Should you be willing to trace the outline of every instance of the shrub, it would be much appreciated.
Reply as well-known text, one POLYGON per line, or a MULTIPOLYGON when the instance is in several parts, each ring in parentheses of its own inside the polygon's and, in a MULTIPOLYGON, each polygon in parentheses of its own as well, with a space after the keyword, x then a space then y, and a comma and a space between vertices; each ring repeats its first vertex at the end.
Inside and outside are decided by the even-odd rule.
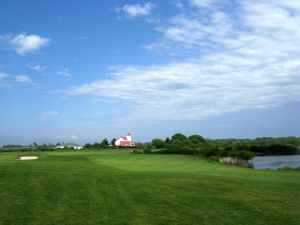
POLYGON ((152 142, 152 146, 157 149, 160 149, 164 147, 165 143, 163 140, 159 139, 153 139, 152 142))
POLYGON ((253 158, 254 154, 252 152, 244 150, 240 151, 238 154, 238 158, 245 160, 249 160, 253 158))
POLYGON ((201 148, 200 151, 201 154, 207 157, 216 156, 221 156, 223 154, 223 150, 215 146, 208 146, 201 148))
POLYGON ((152 143, 148 142, 144 144, 143 148, 143 152, 146 154, 148 154, 152 152, 152 147, 153 149, 152 143))
POLYGON ((138 154, 142 154, 143 152, 139 150, 135 149, 134 149, 129 153, 138 154))
POLYGON ((232 150, 228 152, 228 156, 233 157, 238 157, 239 152, 234 150, 232 150))
POLYGON ((149 154, 153 151, 149 148, 147 148, 142 151, 146 154, 149 154))
POLYGON ((178 139, 172 139, 169 143, 165 145, 166 153, 173 154, 181 154, 194 155, 199 153, 199 151, 191 146, 190 142, 186 139, 182 140, 178 139))

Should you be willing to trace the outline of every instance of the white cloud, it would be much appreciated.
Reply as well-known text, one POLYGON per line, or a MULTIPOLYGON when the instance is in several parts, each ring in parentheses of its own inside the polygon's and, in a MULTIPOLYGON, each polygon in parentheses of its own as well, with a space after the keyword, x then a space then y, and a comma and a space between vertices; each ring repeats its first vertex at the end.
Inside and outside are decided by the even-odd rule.
POLYGON ((11 86, 11 81, 20 82, 18 83, 34 84, 31 79, 28 75, 20 74, 13 74, 5 72, 0 71, 0 81, 4 79, 7 81, 6 84, 3 84, 2 82, 1 86, 11 86), (9 79, 10 78, 12 79, 9 79))
POLYGON ((5 87, 7 87, 7 84, 5 83, 5 79, 9 77, 11 75, 5 72, 1 72, 0 70, 0 88, 5 87))
POLYGON ((113 71, 109 79, 94 81, 68 90, 68 95, 92 95, 115 100, 116 104, 124 103, 131 106, 131 111, 127 114, 128 120, 146 119, 171 120, 198 119, 207 116, 245 109, 271 107, 300 100, 300 48, 296 47, 300 44, 300 5, 291 0, 287 1, 261 1, 245 0, 233 11, 229 13, 213 7, 199 11, 178 15, 173 18, 160 30, 162 36, 157 43, 168 46, 170 50, 179 49, 186 59, 181 61, 167 64, 141 67, 137 66, 126 66, 113 71), (209 10, 207 18, 202 16, 203 10, 209 10), (194 53, 184 55, 185 49, 189 49, 194 53))
MULTIPOLYGON (((133 18, 141 16, 145 16, 150 15, 152 10, 155 6, 153 3, 149 2, 147 2, 147 3, 143 5, 139 4, 125 5, 121 8, 122 11, 126 13, 126 14, 129 18, 133 18)), ((120 11, 120 10, 121 9, 117 10, 120 11)))
POLYGON ((1 37, 2 42, 3 42, 11 48, 15 50, 17 54, 22 55, 24 55, 38 51, 41 47, 48 45, 50 43, 50 39, 49 38, 45 38, 35 34, 27 35, 25 33, 21 33, 19 34, 14 36, 8 35, 1 37))
POLYGON ((85 36, 76 36, 72 38, 74 39, 72 40, 84 41, 89 39, 85 36))
POLYGON ((156 24, 160 24, 160 22, 161 22, 159 18, 151 17, 152 18, 148 18, 145 20, 149 23, 156 24))
POLYGON ((26 65, 28 66, 27 67, 37 72, 43 72, 47 70, 47 67, 46 66, 38 65, 40 64, 31 63, 26 65))
MULTIPOLYGON (((72 89, 68 94, 75 95, 87 94, 113 98, 118 102, 123 102, 131 104, 134 108, 132 114, 134 118, 147 117, 151 119, 157 118, 166 119, 195 119, 210 115, 218 114, 248 108, 264 106, 275 106, 284 102, 296 100, 300 97, 299 91, 300 87, 299 83, 294 83, 295 79, 292 77, 280 77, 280 75, 270 76, 261 76, 265 73, 273 73, 278 71, 270 66, 261 71, 256 65, 257 62, 247 62, 242 66, 243 62, 237 58, 227 59, 228 62, 221 65, 216 64, 208 58, 200 64, 195 62, 176 63, 162 66, 143 67, 129 67, 119 71, 116 71, 110 80, 97 81, 72 89)), ((222 60, 221 55, 216 58, 222 60)), ((297 68, 293 67, 291 72, 297 68)))
POLYGON ((58 111, 54 110, 52 111, 47 111, 43 113, 42 112, 41 118, 43 119, 47 119, 58 116, 59 112, 58 114, 58 111))
POLYGON ((14 77, 17 82, 26 83, 31 83, 32 81, 30 77, 26 75, 15 75, 14 77))
MULTIPOLYGON (((160 29, 162 33, 165 42, 170 42, 170 45, 178 44, 184 47, 189 48, 199 47, 203 48, 204 45, 213 43, 216 44, 219 39, 222 39, 233 32, 233 27, 230 17, 224 13, 220 11, 216 11, 210 13, 206 18, 202 18, 197 16, 192 15, 180 15, 173 17, 166 26, 160 29)), ((152 44, 159 44, 159 42, 156 42, 152 44)))
POLYGON ((192 6, 201 7, 201 8, 210 6, 216 1, 214 0, 191 0, 190 2, 192 6))
POLYGON ((59 70, 55 73, 58 75, 67 77, 71 77, 72 76, 68 68, 63 68, 59 70))
POLYGON ((71 136, 71 139, 75 140, 79 138, 75 135, 73 133, 71 136))
POLYGON ((3 72, 1 72, 0 70, 0 80, 5 78, 10 76, 8 75, 10 74, 3 72))
POLYGON ((176 8, 177 6, 177 8, 182 10, 184 7, 183 1, 182 3, 180 0, 174 0, 171 2, 176 8))

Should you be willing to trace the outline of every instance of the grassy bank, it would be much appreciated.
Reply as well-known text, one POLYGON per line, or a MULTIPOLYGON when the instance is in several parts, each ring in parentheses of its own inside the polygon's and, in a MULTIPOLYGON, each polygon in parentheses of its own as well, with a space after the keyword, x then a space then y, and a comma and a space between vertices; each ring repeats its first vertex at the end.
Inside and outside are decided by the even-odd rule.
POLYGON ((213 161, 194 156, 172 155, 156 155, 130 154, 126 151, 115 151, 57 152, 36 152, 40 159, 33 161, 21 161, 15 160, 21 155, 32 155, 21 152, 0 153, 0 224, 85 224, 176 224, 209 224, 216 225, 220 224, 267 225, 285 225, 300 224, 300 171, 259 171, 255 170, 223 165, 213 161))

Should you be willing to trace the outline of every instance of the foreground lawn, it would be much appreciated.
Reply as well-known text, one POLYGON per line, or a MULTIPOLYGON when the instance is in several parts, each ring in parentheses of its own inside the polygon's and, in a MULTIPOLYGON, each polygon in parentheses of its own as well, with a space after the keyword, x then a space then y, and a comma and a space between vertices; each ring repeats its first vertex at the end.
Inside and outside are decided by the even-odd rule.
POLYGON ((38 155, 34 153, 0 153, 0 225, 11 224, 15 225, 38 224, 83 224, 137 224, 141 225, 160 224, 204 224, 217 225, 221 224, 254 225, 285 225, 300 224, 300 171, 260 171, 223 165, 198 157, 174 155, 140 155, 129 154, 125 151, 90 151, 88 152, 48 152, 38 153, 40 159, 33 161, 21 161, 15 160, 21 155, 38 155))

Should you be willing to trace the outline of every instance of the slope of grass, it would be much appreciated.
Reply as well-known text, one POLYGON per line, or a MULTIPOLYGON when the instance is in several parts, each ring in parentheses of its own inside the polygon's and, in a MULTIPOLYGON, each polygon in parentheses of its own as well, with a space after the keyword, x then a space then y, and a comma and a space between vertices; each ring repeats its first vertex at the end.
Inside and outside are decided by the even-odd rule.
POLYGON ((126 151, 84 151, 80 152, 38 152, 39 160, 31 161, 19 161, 15 159, 26 153, 0 153, 0 224, 84 224, 139 224, 143 225, 158 224, 209 224, 216 225, 220 224, 267 225, 285 225, 300 224, 300 173, 296 171, 260 171, 230 166, 221 165, 213 161, 191 156, 169 155, 138 155, 130 154, 126 151))

